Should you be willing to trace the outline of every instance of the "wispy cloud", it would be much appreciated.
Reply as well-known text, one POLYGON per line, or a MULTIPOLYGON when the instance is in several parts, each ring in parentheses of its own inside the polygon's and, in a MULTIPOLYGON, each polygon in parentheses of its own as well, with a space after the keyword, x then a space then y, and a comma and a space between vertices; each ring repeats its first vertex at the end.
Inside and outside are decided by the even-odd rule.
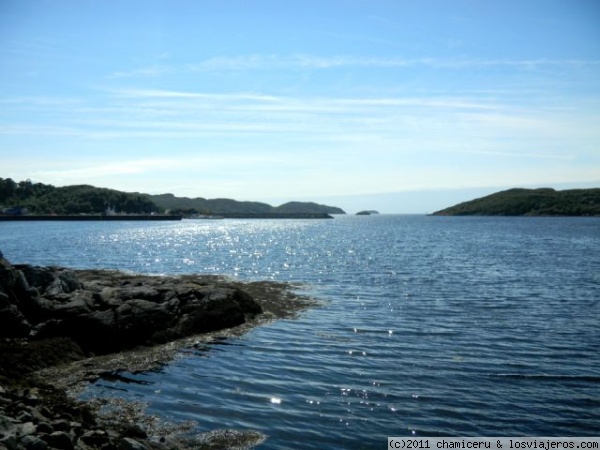
POLYGON ((308 54, 278 55, 252 54, 254 55, 222 56, 214 57, 195 63, 168 66, 163 65, 116 72, 110 75, 109 78, 141 77, 157 76, 169 73, 223 71, 310 69, 314 70, 323 70, 341 68, 421 68, 463 70, 470 69, 479 69, 495 67, 510 67, 522 70, 533 70, 551 67, 568 67, 575 68, 600 66, 600 60, 570 59, 549 59, 545 58, 529 59, 489 59, 467 58, 435 58, 431 57, 409 58, 388 57, 384 58, 344 55, 322 56, 308 54))
POLYGON ((290 157, 280 156, 264 153, 255 153, 250 155, 230 154, 224 154, 217 158, 210 154, 202 155, 190 155, 184 158, 178 157, 154 157, 128 158, 125 153, 122 157, 115 155, 113 161, 109 163, 101 162, 103 160, 76 160, 69 163, 62 162, 60 166, 55 168, 50 163, 46 169, 36 170, 35 177, 42 179, 59 179, 63 182, 74 182, 81 183, 88 179, 108 177, 118 177, 124 175, 159 174, 165 171, 198 170, 203 174, 203 178, 210 178, 210 172, 220 173, 225 172, 234 173, 239 170, 255 169, 266 164, 277 165, 282 167, 291 165, 296 163, 290 161, 290 157))
MULTIPOLYGON (((376 97, 279 96, 254 92, 232 92, 221 94, 189 90, 123 88, 102 90, 82 101, 63 101, 33 97, 30 106, 35 113, 9 120, 0 113, 0 138, 9 142, 21 136, 41 149, 52 145, 57 150, 66 144, 74 150, 69 154, 75 163, 55 170, 50 163, 40 164, 38 178, 64 183, 79 183, 89 179, 102 179, 128 175, 134 177, 165 171, 174 173, 201 172, 204 180, 216 175, 228 180, 236 170, 244 178, 250 169, 259 176, 267 167, 272 172, 285 172, 283 168, 292 168, 298 175, 307 179, 324 176, 319 167, 335 167, 348 178, 360 177, 360 168, 370 166, 372 171, 397 179, 409 180, 412 175, 394 176, 386 170, 397 171, 408 161, 422 166, 415 174, 431 173, 467 160, 491 166, 534 162, 540 165, 570 163, 582 157, 569 150, 582 148, 600 140, 597 115, 583 115, 581 111, 508 103, 494 97, 475 95, 384 96, 376 97), (97 150, 100 159, 77 157, 80 148, 97 150), (173 149, 173 158, 150 155, 164 155, 173 149)), ((13 106, 28 107, 27 98, 14 98, 13 106)), ((344 183, 340 178, 340 193, 344 183)))
POLYGON ((127 71, 118 71, 114 72, 107 76, 108 79, 138 78, 139 77, 156 77, 172 73, 177 69, 166 65, 155 65, 151 66, 127 71))
MULTIPOLYGON (((471 110, 495 110, 504 108, 504 105, 489 101, 484 101, 468 97, 433 96, 423 97, 378 97, 364 98, 304 96, 300 97, 266 95, 253 93, 237 93, 219 94, 165 90, 143 89, 123 89, 110 91, 116 96, 144 100, 174 100, 173 107, 180 107, 189 104, 213 104, 236 109, 243 109, 249 112, 264 111, 289 112, 313 112, 317 113, 342 112, 349 114, 353 112, 362 112, 369 109, 403 108, 407 107, 440 108, 471 110)), ((161 107, 168 107, 170 103, 160 103, 161 107)))
POLYGON ((251 93, 236 93, 220 94, 197 92, 154 89, 112 89, 107 92, 117 96, 135 98, 163 98, 186 99, 208 100, 221 101, 241 100, 262 101, 280 101, 279 97, 267 95, 251 93))
POLYGON ((23 97, 10 97, 0 98, 0 104, 7 108, 14 108, 23 107, 32 108, 53 106, 74 105, 84 103, 81 99, 74 97, 59 97, 37 96, 25 96, 23 97))
POLYGON ((440 97, 436 98, 403 97, 375 98, 292 97, 244 93, 214 94, 183 91, 134 89, 111 91, 108 103, 101 105, 62 105, 61 109, 50 103, 44 108, 42 103, 36 103, 38 115, 45 117, 52 116, 51 122, 42 124, 12 123, 0 125, 0 134, 69 135, 92 139, 145 138, 185 138, 221 135, 228 140, 234 135, 294 135, 300 140, 320 138, 347 140, 349 135, 357 139, 380 134, 393 135, 415 122, 430 122, 434 116, 459 112, 481 112, 502 110, 505 106, 463 98, 440 97))

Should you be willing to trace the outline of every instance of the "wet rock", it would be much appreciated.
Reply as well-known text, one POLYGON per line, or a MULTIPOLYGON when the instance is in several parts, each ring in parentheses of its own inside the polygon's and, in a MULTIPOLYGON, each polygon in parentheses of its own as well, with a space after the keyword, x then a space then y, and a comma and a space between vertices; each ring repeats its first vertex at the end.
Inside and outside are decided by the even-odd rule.
POLYGON ((45 422, 39 422, 37 425, 36 432, 40 434, 42 433, 49 434, 53 433, 55 431, 53 427, 49 423, 45 422))
POLYGON ((14 267, 22 273, 27 281, 28 285, 37 289, 45 297, 52 297, 64 293, 70 293, 83 287, 78 279, 74 271, 68 269, 57 267, 42 267, 26 265, 15 265, 14 267))
MULTIPOLYGON (((14 422, 11 418, 4 415, 0 415, 0 444, 3 444, 7 446, 12 445, 13 439, 16 433, 16 427, 14 422)), ((14 439, 14 443, 16 446, 16 439, 14 439)))
POLYGON ((146 446, 135 440, 130 438, 123 438, 120 443, 119 448, 119 450, 149 450, 146 446))
POLYGON ((18 449, 17 444, 17 440, 14 434, 10 434, 6 435, 0 434, 0 449, 7 448, 5 449, 12 450, 16 450, 18 449))
POLYGON ((197 282, 191 278, 132 275, 107 271, 75 271, 58 267, 38 267, 26 265, 10 266, 6 261, 0 268, 0 337, 29 337, 38 340, 61 337, 69 337, 85 352, 97 354, 112 353, 142 345, 146 346, 161 343, 195 334, 232 327, 244 323, 247 317, 253 317, 263 311, 249 294, 239 289, 214 283, 197 282))
POLYGON ((71 427, 69 421, 64 419, 60 419, 52 422, 51 425, 55 431, 70 431, 71 427))
POLYGON ((48 444, 43 440, 38 437, 29 435, 21 439, 21 443, 25 448, 27 450, 48 450, 49 448, 48 444))
POLYGON ((136 438, 146 439, 148 436, 146 432, 142 427, 137 424, 133 424, 130 426, 126 427, 123 431, 123 435, 127 437, 136 438))
POLYGON ((71 339, 67 338, 52 338, 39 341, 28 341, 4 342, 0 341, 0 377, 3 376, 17 379, 31 372, 62 363, 79 360, 83 358, 84 354, 80 347, 71 339))
MULTIPOLYGON (((184 430, 169 429, 163 442, 156 442, 157 431, 143 428, 135 419, 125 421, 101 416, 93 405, 78 402, 69 398, 64 389, 68 383, 57 388, 65 377, 58 366, 77 361, 83 371, 74 376, 79 380, 88 380, 99 374, 116 369, 90 369, 90 361, 124 357, 121 351, 139 346, 148 347, 204 332, 224 329, 241 324, 263 312, 254 295, 270 308, 266 317, 284 316, 286 306, 279 305, 280 310, 273 309, 274 299, 290 301, 281 295, 284 289, 270 285, 236 283, 209 276, 154 277, 107 271, 76 271, 55 267, 14 266, 0 257, 0 449, 21 450, 165 450, 201 448, 226 448, 232 443, 246 442, 248 448, 262 440, 248 439, 228 434, 214 435, 200 447, 191 439, 175 437, 184 430), (113 353, 117 355, 86 359, 89 355, 113 353), (40 377, 41 372, 56 373, 52 379, 40 377)), ((134 359, 147 360, 147 355, 142 348, 128 353, 134 359)), ((293 310, 305 309, 309 305, 300 303, 293 310)), ((154 347, 147 352, 155 352, 158 347, 154 347)))
POLYGON ((70 436, 67 432, 63 431, 57 431, 47 435, 43 436, 42 439, 51 447, 61 450, 74 450, 74 446, 70 436))
POLYGON ((37 429, 33 422, 26 422, 19 425, 17 434, 22 435, 20 436, 31 435, 35 433, 36 433, 37 429))
POLYGON ((21 410, 17 417, 17 420, 20 422, 25 422, 33 420, 33 414, 29 411, 24 409, 22 410, 21 410))
POLYGON ((4 294, 0 294, 0 328, 4 337, 15 338, 28 336, 31 330, 31 326, 25 317, 16 305, 8 304, 8 297, 4 294))
POLYGON ((52 312, 54 316, 61 318, 77 317, 91 312, 95 309, 97 309, 91 292, 84 290, 78 290, 72 292, 69 294, 62 293, 52 298, 52 312))
POLYGON ((155 302, 161 302, 163 299, 163 295, 159 291, 154 288, 146 286, 124 286, 118 293, 118 297, 121 301, 125 301, 133 299, 144 299, 148 301, 155 302))
POLYGON ((79 441, 88 446, 99 448, 110 442, 109 435, 105 431, 101 430, 91 430, 85 432, 79 437, 79 441))

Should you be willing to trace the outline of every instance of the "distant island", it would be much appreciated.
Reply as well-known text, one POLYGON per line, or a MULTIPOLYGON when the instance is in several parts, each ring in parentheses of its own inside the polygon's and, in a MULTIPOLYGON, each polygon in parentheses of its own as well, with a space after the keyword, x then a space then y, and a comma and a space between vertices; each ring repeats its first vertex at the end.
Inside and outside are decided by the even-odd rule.
POLYGON ((433 213, 438 216, 467 216, 471 215, 484 216, 600 216, 600 188, 564 190, 559 191, 549 188, 530 189, 514 188, 462 203, 433 213))
POLYGON ((365 210, 363 211, 357 212, 356 215, 368 215, 379 214, 379 212, 375 210, 365 210))
POLYGON ((148 198, 162 209, 187 216, 192 216, 196 214, 215 215, 226 217, 238 217, 245 216, 252 217, 269 216, 278 217, 292 214, 301 215, 346 214, 341 208, 319 204, 312 202, 302 202, 292 201, 276 207, 260 202, 240 201, 222 198, 216 199, 177 197, 172 194, 161 194, 159 195, 148 195, 148 198))
POLYGON ((178 197, 172 194, 152 195, 138 192, 130 193, 87 185, 77 185, 58 187, 41 183, 33 183, 29 180, 16 182, 9 178, 0 178, 0 215, 9 216, 84 216, 147 215, 167 214, 171 216, 194 217, 269 218, 326 218, 333 214, 346 214, 341 208, 309 202, 289 202, 277 207, 258 202, 238 201, 231 199, 213 199, 178 197))

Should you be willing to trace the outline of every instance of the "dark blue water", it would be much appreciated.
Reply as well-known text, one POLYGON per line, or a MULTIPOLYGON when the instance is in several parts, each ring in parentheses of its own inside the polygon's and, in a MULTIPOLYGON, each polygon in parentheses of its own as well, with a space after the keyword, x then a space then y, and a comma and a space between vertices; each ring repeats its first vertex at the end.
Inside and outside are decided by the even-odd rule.
POLYGON ((600 435, 600 220, 592 218, 472 218, 381 215, 365 217, 343 217, 327 221, 248 220, 186 221, 179 223, 0 223, 0 248, 11 262, 90 268, 113 268, 148 273, 219 273, 245 280, 270 279, 303 282, 309 293, 326 301, 323 306, 306 312, 294 320, 283 320, 253 330, 246 335, 187 351, 159 372, 132 375, 139 383, 99 381, 93 388, 94 393, 123 396, 149 402, 149 411, 172 420, 197 420, 199 432, 219 428, 256 429, 270 436, 259 448, 384 448, 388 436, 414 435, 499 436, 585 436, 600 435))

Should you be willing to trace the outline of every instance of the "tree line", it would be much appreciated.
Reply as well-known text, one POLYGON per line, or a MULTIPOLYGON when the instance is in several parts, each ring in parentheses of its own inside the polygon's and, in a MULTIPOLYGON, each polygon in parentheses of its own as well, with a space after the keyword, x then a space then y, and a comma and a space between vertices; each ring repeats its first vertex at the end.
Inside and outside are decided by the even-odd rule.
POLYGON ((600 216, 600 188, 580 189, 575 189, 559 191, 550 188, 528 189, 514 188, 477 199, 459 204, 434 213, 436 215, 470 215, 533 216, 600 216))
POLYGON ((31 214, 56 214, 60 215, 87 214, 104 214, 108 211, 117 213, 138 214, 147 214, 155 212, 164 212, 147 195, 135 193, 127 193, 115 190, 87 185, 78 185, 58 187, 41 183, 34 183, 29 180, 16 182, 10 178, 4 179, 0 177, 0 206, 3 211, 11 208, 19 210, 26 209, 31 214))

